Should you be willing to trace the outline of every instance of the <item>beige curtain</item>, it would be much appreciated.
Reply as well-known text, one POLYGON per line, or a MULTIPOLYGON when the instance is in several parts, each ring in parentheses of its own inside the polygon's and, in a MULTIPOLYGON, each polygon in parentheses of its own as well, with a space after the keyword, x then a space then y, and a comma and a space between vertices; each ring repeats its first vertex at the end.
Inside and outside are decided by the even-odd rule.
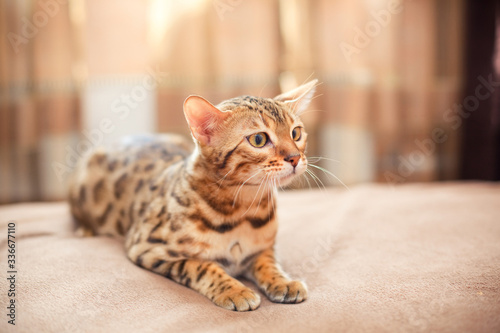
MULTIPOLYGON (((316 106, 320 111, 316 116, 319 154, 336 161, 324 160, 323 165, 346 183, 356 183, 364 181, 377 181, 393 183, 453 179, 458 176, 459 132, 453 130, 445 118, 446 113, 461 96, 462 86, 462 72, 463 2, 434 0, 410 1, 330 1, 282 0, 282 31, 286 41, 284 55, 286 70, 291 71, 300 81, 312 73, 323 82, 316 106)), ((339 184, 338 180, 330 178, 330 183, 339 184)))
POLYGON ((189 94, 199 94, 216 103, 233 96, 243 94, 272 96, 313 78, 319 78, 318 94, 304 118, 310 136, 308 152, 315 164, 332 172, 338 179, 315 170, 325 185, 353 184, 368 181, 396 183, 456 178, 460 133, 452 129, 445 116, 454 102, 460 99, 462 79, 463 0, 382 1, 314 0, 148 0, 72 0, 18 1, 0 0, 0 35, 12 37, 3 39, 0 53, 0 202, 62 199, 65 194, 66 183, 73 157, 78 157, 86 146, 110 141, 124 134, 150 131, 188 133, 182 110, 182 102, 189 94), (111 130, 106 132, 99 128, 108 119, 111 130))
POLYGON ((60 199, 62 192, 63 184, 50 169, 51 162, 61 153, 75 135, 79 125, 79 101, 72 73, 76 62, 72 24, 70 18, 68 5, 63 1, 11 1, 1 0, 0 5, 0 33, 2 40, 0 55, 1 76, 0 83, 0 202, 20 201, 46 199, 60 199))

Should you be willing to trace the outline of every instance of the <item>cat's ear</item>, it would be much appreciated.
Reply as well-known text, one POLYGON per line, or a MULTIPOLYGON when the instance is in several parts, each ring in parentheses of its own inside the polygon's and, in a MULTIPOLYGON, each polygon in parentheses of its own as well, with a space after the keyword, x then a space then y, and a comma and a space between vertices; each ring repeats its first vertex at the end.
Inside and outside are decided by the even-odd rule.
POLYGON ((292 90, 279 95, 274 98, 274 99, 285 103, 286 104, 290 105, 291 109, 294 110, 295 114, 299 115, 306 110, 310 103, 314 95, 318 80, 315 79, 292 90))
POLYGON ((209 144, 217 130, 222 123, 230 114, 230 112, 222 112, 205 99, 199 96, 191 95, 185 100, 183 110, 193 136, 196 140, 205 145, 209 144))

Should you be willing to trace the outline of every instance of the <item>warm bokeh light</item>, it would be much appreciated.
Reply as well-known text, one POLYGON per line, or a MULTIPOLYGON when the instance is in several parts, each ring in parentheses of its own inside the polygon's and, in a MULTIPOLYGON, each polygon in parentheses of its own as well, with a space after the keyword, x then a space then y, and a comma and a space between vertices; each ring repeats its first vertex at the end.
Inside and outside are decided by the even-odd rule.
MULTIPOLYGON (((313 78, 319 79, 318 93, 303 119, 310 134, 308 152, 323 167, 334 174, 338 179, 319 172, 318 176, 325 185, 339 186, 367 182, 399 183, 456 179, 460 177, 463 125, 468 117, 460 115, 458 106, 470 102, 463 96, 467 83, 470 91, 483 84, 476 74, 466 82, 465 61, 466 12, 464 1, 420 1, 236 0, 115 0, 33 1, 11 2, 3 0, 0 4, 0 33, 5 36, 0 58, 2 149, 0 202, 34 199, 58 199, 64 196, 67 177, 70 173, 67 160, 82 147, 87 134, 100 129, 101 121, 111 120, 113 130, 91 145, 110 142, 123 135, 148 132, 173 132, 189 135, 181 107, 189 94, 202 95, 215 104, 233 96, 248 94, 271 97, 313 78), (63 176, 54 170, 54 163, 67 166, 63 176)), ((489 98, 476 107, 481 108, 493 100, 489 98)), ((483 71, 482 79, 488 81, 488 73, 483 71)))

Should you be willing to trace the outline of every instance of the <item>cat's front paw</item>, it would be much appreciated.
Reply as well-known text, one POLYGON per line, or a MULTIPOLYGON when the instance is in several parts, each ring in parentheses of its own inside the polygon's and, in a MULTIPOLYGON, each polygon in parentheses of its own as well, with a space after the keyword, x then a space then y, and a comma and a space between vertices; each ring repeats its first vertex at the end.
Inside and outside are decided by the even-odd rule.
POLYGON ((281 282, 272 283, 265 291, 268 297, 272 302, 281 303, 300 303, 307 299, 307 287, 303 282, 299 281, 289 281, 285 282, 279 281, 281 282))
POLYGON ((238 311, 250 311, 255 310, 259 306, 261 301, 259 295, 250 289, 245 287, 246 288, 241 288, 226 290, 222 293, 214 298, 213 302, 219 306, 225 308, 229 310, 238 311))

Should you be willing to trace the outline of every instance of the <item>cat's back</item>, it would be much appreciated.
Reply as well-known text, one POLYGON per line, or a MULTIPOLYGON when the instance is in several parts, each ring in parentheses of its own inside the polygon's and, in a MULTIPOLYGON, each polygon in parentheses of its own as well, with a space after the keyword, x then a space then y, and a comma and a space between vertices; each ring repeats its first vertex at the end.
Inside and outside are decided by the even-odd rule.
POLYGON ((146 134, 142 135, 137 135, 125 136, 104 150, 111 156, 117 159, 123 158, 122 162, 124 166, 131 162, 149 162, 155 160, 161 163, 170 163, 179 156, 183 158, 188 156, 191 152, 193 147, 192 141, 182 136, 173 134, 146 134))
POLYGON ((182 136, 168 134, 156 135, 127 136, 112 145, 105 147, 99 147, 88 153, 79 163, 70 181, 70 189, 69 196, 72 213, 80 224, 97 233, 123 234, 129 227, 138 208, 135 204, 139 199, 150 193, 156 179, 170 167, 186 159, 191 153, 193 144, 182 136))

